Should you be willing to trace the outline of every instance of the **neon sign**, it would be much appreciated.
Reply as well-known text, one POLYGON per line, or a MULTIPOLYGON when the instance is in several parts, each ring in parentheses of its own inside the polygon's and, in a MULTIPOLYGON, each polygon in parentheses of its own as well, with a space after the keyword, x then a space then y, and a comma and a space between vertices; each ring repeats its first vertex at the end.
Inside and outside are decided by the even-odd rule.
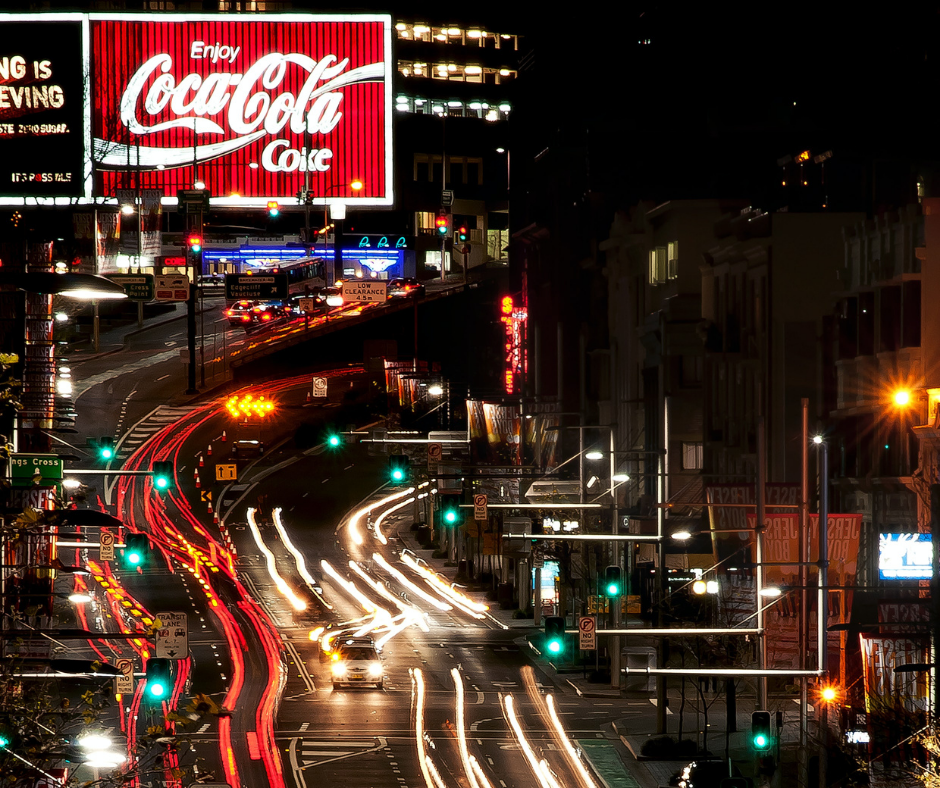
POLYGON ((504 366, 503 379, 504 389, 507 394, 515 394, 518 390, 518 379, 526 371, 526 357, 524 343, 524 326, 527 319, 527 310, 523 307, 516 307, 511 296, 506 296, 501 299, 500 306, 500 320, 504 325, 504 366))
POLYGON ((296 199, 305 177, 310 179, 310 188, 318 205, 337 201, 352 205, 392 205, 391 22, 389 15, 267 15, 251 18, 203 14, 122 15, 89 14, 94 193, 110 197, 124 169, 140 171, 142 188, 162 188, 168 196, 192 185, 194 166, 218 205, 265 205, 267 201, 296 199), (359 191, 343 190, 341 185, 359 180, 364 184, 359 191))

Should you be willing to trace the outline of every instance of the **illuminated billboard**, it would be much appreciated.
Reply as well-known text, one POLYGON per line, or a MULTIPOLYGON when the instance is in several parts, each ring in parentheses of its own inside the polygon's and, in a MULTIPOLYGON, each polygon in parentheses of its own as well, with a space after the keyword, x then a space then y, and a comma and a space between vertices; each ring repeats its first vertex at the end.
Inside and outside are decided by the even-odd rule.
POLYGON ((932 560, 933 556, 931 535, 927 533, 880 533, 879 538, 879 555, 878 562, 879 580, 929 580, 932 576, 932 560))
POLYGON ((302 204, 301 191, 308 186, 314 204, 391 205, 393 201, 391 110, 391 18, 386 15, 261 15, 249 18, 229 15, 130 15, 92 14, 87 17, 87 46, 91 97, 90 118, 94 172, 92 196, 113 197, 117 188, 162 189, 167 203, 175 203, 176 191, 204 181, 215 206, 265 206, 269 199, 285 205, 302 204), (362 182, 361 190, 348 187, 355 179, 362 182))
POLYGON ((41 22, 37 15, 0 15, 3 32, 0 47, 0 196, 45 197, 81 197, 84 189, 84 130, 82 60, 82 18, 79 14, 47 15, 41 22))

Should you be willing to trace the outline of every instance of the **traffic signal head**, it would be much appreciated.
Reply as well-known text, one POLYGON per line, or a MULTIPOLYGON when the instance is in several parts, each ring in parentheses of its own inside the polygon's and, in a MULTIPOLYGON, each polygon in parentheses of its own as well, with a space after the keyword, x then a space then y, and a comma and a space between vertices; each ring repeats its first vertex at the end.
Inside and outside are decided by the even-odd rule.
POLYGON ((202 240, 198 235, 193 235, 188 237, 188 243, 190 251, 194 254, 197 254, 201 252, 202 240))
POLYGON ((771 749, 773 742, 771 727, 771 716, 769 711, 758 710, 752 713, 750 738, 753 748, 758 751, 767 751, 771 749))
POLYGON ((153 482, 154 488, 160 491, 165 491, 170 489, 173 485, 173 463, 166 461, 157 461, 152 464, 153 482))
POLYGON ((123 555, 123 562, 127 568, 134 569, 145 566, 148 562, 150 551, 150 544, 149 540, 145 534, 127 534, 125 537, 125 547, 123 555))
POLYGON ((459 510, 456 503, 448 501, 442 505, 442 520, 445 526, 452 526, 457 524, 460 519, 459 510))
POLYGON ((146 665, 146 696, 152 700, 159 701, 169 696, 172 687, 171 674, 171 660, 162 658, 149 658, 146 665))
POLYGON ((467 228, 464 226, 460 226, 457 231, 457 237, 459 242, 465 242, 467 239, 467 228))
POLYGON ((399 454, 389 456, 389 475, 392 482, 398 483, 403 482, 408 478, 410 462, 407 455, 399 454))
POLYGON ((620 596, 622 592, 621 569, 619 566, 608 566, 605 571, 604 592, 606 596, 611 598, 620 596))
POLYGON ((327 438, 326 443, 331 448, 338 448, 343 444, 343 440, 341 435, 337 433, 330 433, 327 438))
POLYGON ((436 220, 436 224, 437 230, 440 236, 446 236, 449 231, 449 217, 446 215, 439 215, 436 220))
POLYGON ((267 201, 267 207, 268 213, 271 218, 277 217, 279 214, 279 205, 277 201, 267 201))
POLYGON ((110 437, 100 437, 97 442, 97 453, 100 460, 107 461, 113 459, 115 452, 115 448, 114 439, 110 437))
POLYGON ((545 642, 546 648, 551 655, 559 655, 564 652, 565 644, 565 621, 563 617, 557 616, 549 616, 545 618, 545 642))

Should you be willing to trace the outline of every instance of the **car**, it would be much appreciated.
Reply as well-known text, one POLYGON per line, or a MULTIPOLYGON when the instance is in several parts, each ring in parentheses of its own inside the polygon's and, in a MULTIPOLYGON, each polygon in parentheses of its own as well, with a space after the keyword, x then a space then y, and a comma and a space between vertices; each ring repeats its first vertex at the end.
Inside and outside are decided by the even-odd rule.
POLYGON ((266 324, 290 318, 293 312, 293 309, 289 301, 272 300, 272 301, 257 302, 251 311, 252 322, 256 324, 266 324))
POLYGON ((234 457, 263 456, 265 448, 263 442, 259 439, 242 439, 233 441, 231 448, 231 453, 234 457))
POLYGON ((334 688, 359 684, 371 684, 382 690, 384 686, 384 670, 380 656, 374 644, 367 640, 351 639, 344 642, 332 651, 331 663, 332 684, 334 688))
POLYGON ((343 298, 341 283, 321 289, 314 296, 317 303, 330 307, 342 306, 345 302, 343 298))
POLYGON ((225 279, 223 274, 206 274, 206 275, 197 275, 197 285, 207 290, 213 290, 223 288, 225 284, 225 279))
POLYGON ((242 300, 234 303, 223 311, 224 315, 232 326, 239 325, 245 326, 250 325, 253 321, 252 311, 258 302, 247 300, 242 300))
POLYGON ((394 298, 412 297, 419 298, 424 297, 425 293, 425 286, 417 280, 412 278, 397 278, 388 281, 387 286, 387 298, 394 298))
MULTIPOLYGON (((671 785, 676 785, 680 788, 721 788, 722 782, 729 778, 729 772, 728 763, 723 759, 700 759, 689 763, 670 781, 671 785)), ((737 766, 732 763, 732 777, 741 777, 741 773, 737 766)))

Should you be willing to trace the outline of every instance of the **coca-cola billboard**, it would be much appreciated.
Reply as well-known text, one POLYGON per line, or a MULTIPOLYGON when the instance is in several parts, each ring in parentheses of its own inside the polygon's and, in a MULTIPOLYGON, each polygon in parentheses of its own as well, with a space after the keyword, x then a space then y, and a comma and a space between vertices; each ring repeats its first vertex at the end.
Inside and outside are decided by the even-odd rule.
POLYGON ((391 117, 391 17, 384 15, 267 15, 249 19, 207 15, 120 16, 89 15, 91 119, 95 196, 113 197, 118 188, 162 189, 172 203, 178 189, 191 188, 196 180, 204 181, 216 205, 264 206, 268 199, 295 205, 306 182, 316 203, 340 201, 353 205, 389 205, 393 200, 391 117), (348 185, 356 179, 363 184, 357 192, 348 185))

